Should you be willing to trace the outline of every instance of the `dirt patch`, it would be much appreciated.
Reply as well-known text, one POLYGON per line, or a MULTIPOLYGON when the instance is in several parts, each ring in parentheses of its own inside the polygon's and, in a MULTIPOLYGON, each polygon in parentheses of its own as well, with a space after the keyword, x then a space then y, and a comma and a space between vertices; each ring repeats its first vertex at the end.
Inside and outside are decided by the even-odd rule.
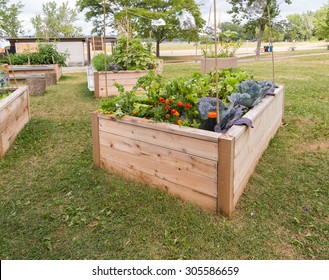
POLYGON ((306 152, 322 152, 329 151, 329 140, 327 139, 323 139, 323 141, 319 140, 315 141, 317 142, 309 143, 302 143, 296 146, 295 152, 298 154, 300 154, 306 152))

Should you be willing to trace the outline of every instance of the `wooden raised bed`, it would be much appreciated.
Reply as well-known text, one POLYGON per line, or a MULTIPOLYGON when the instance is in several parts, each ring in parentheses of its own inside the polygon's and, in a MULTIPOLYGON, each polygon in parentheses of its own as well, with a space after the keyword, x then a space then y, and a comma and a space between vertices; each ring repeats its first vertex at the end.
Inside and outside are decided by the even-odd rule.
MULTIPOLYGON (((215 58, 201 58, 201 62, 200 67, 202 74, 204 74, 210 72, 210 71, 215 69, 215 58)), ((227 58, 218 58, 218 67, 219 69, 224 68, 237 68, 237 58, 235 57, 231 57, 227 58)))
POLYGON ((244 116, 252 120, 254 128, 250 128, 243 126, 234 126, 225 134, 218 133, 164 123, 155 123, 149 120, 126 116, 118 120, 112 115, 108 115, 97 113, 92 113, 93 125, 93 155, 95 164, 111 172, 117 173, 126 178, 140 181, 159 188, 179 197, 183 200, 188 201, 214 213, 222 212, 231 215, 258 161, 281 124, 283 116, 284 89, 282 85, 276 92, 276 96, 268 96, 244 116))
POLYGON ((13 67, 9 67, 9 71, 10 79, 13 80, 14 78, 14 74, 18 77, 28 76, 38 74, 56 74, 56 80, 58 81, 60 78, 62 74, 62 67, 57 64, 53 64, 51 65, 13 65, 13 67))
POLYGON ((145 76, 148 72, 153 70, 138 70, 134 71, 132 70, 123 71, 115 72, 111 71, 103 72, 94 71, 93 76, 94 74, 94 94, 96 98, 106 98, 106 97, 119 95, 119 92, 117 88, 114 84, 117 83, 123 85, 126 91, 131 90, 135 85, 140 77, 145 76), (107 81, 107 94, 106 91, 106 79, 107 81))
POLYGON ((22 130, 26 123, 28 123, 30 119, 30 111, 29 96, 28 87, 24 86, 17 89, 7 97, 0 101, 0 158, 4 156, 5 153, 10 147, 14 141, 18 133, 22 130))

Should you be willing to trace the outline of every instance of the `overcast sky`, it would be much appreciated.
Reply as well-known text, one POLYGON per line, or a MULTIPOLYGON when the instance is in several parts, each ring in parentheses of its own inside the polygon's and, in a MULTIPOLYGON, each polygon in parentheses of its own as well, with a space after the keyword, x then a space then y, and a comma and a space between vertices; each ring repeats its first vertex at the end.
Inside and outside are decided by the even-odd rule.
MULTIPOLYGON (((329 1, 325 0, 292 0, 293 3, 290 5, 285 4, 283 0, 279 0, 280 5, 281 15, 284 16, 288 14, 296 13, 300 13, 308 11, 313 11, 317 10, 329 1)), ((20 0, 20 2, 25 5, 20 15, 20 19, 24 21, 23 25, 25 29, 26 33, 32 35, 34 32, 30 19, 38 14, 42 15, 42 5, 51 1, 49 0, 20 0)), ((224 0, 217 0, 217 5, 218 17, 222 22, 230 20, 230 16, 226 12, 230 9, 230 5, 224 0)), ((200 4, 201 11, 205 20, 208 21, 210 7, 212 6, 212 12, 213 10, 213 0, 196 0, 196 3, 200 4)), ((92 23, 85 22, 83 13, 79 15, 79 20, 74 24, 82 27, 86 35, 89 35, 92 28, 92 23)), ((68 0, 70 8, 74 8, 75 6, 76 0, 68 0)), ((60 4, 67 1, 64 0, 57 0, 58 5, 62 5, 60 4)), ((9 0, 11 4, 19 2, 19 0, 9 0)))

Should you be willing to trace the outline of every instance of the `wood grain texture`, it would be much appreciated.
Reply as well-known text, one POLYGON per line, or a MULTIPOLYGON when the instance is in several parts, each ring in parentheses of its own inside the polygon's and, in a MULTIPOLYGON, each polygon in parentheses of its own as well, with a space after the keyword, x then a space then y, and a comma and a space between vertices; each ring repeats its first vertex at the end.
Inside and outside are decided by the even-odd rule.
POLYGON ((10 147, 13 143, 16 137, 30 119, 30 115, 29 98, 28 88, 26 86, 17 89, 7 97, 0 101, 0 157, 3 157, 6 152, 10 147))

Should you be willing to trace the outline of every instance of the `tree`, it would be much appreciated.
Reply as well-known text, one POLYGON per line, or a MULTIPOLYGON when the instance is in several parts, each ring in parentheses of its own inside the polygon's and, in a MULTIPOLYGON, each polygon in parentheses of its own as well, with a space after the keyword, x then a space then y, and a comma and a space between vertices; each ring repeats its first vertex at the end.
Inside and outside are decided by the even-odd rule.
POLYGON ((306 12, 308 13, 298 14, 293 14, 287 15, 287 18, 289 22, 288 35, 290 36, 288 36, 290 40, 294 40, 301 41, 310 40, 313 34, 313 20, 314 16, 313 12, 306 12))
POLYGON ((21 12, 21 9, 25 6, 20 3, 19 1, 17 4, 13 4, 9 5, 9 1, 4 0, 0 0, 0 29, 4 30, 10 37, 18 37, 23 31, 22 24, 20 20, 19 21, 18 16, 21 12))
POLYGON ((314 16, 314 21, 315 33, 318 39, 325 39, 329 40, 329 2, 328 0, 328 4, 324 5, 321 9, 317 11, 315 17, 314 16))
POLYGON ((239 38, 242 39, 244 36, 244 27, 241 25, 235 23, 229 22, 222 22, 220 25, 220 32, 231 31, 233 31, 237 32, 239 38))
MULTIPOLYGON (((136 31, 141 38, 153 38, 156 42, 156 53, 159 57, 160 44, 165 40, 171 41, 176 38, 178 38, 189 41, 198 41, 198 32, 204 23, 200 10, 194 0, 163 0, 159 1, 149 0, 138 0, 132 1, 118 0, 116 1, 111 1, 111 4, 106 2, 106 10, 108 17, 108 24, 113 27, 116 27, 120 21, 126 21, 126 17, 127 15, 134 31, 136 31), (195 21, 195 28, 185 30, 179 26, 179 14, 182 10, 189 12, 193 17, 195 21), (162 18, 165 22, 165 25, 161 26, 152 26, 152 20, 158 20, 162 18)), ((103 8, 102 1, 96 0, 78 0, 77 5, 80 11, 87 10, 85 14, 87 20, 93 20, 94 32, 95 30, 99 35, 103 29, 103 24, 102 19, 99 15, 103 13, 103 8)))
POLYGON ((43 16, 37 15, 33 18, 31 18, 31 22, 36 31, 36 36, 41 38, 58 37, 73 37, 80 36, 82 32, 82 27, 75 27, 74 23, 77 19, 77 10, 68 8, 68 1, 57 7, 57 2, 53 1, 42 5, 43 9, 43 16))
MULTIPOLYGON (((277 0, 228 0, 227 2, 232 5, 232 9, 228 12, 232 14, 234 22, 239 23, 247 21, 246 25, 251 29, 259 28, 257 43, 256 54, 256 59, 260 58, 259 57, 262 39, 263 34, 265 30, 266 25, 269 25, 269 22, 274 20, 276 16, 278 16, 280 12, 279 8, 279 4, 277 0)), ((286 4, 291 4, 291 0, 283 0, 286 4)))

